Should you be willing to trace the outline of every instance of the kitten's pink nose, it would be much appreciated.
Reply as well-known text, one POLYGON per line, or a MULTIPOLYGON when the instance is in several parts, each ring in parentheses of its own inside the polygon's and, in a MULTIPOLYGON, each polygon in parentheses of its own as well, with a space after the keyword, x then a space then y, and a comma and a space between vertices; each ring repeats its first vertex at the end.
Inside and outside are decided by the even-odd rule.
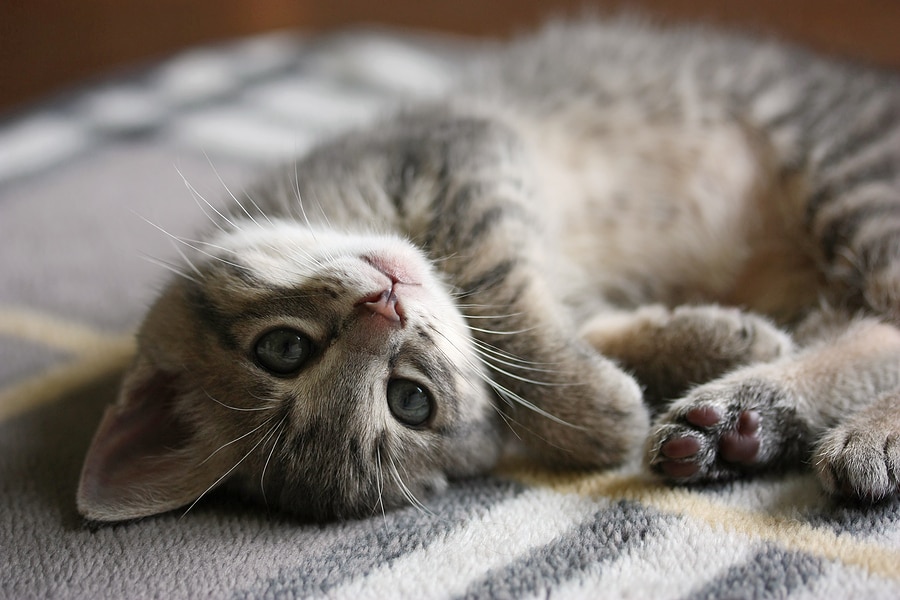
POLYGON ((399 304, 398 299, 392 288, 391 290, 386 290, 363 299, 357 304, 363 306, 375 314, 383 317, 390 322, 402 325, 402 309, 399 304))

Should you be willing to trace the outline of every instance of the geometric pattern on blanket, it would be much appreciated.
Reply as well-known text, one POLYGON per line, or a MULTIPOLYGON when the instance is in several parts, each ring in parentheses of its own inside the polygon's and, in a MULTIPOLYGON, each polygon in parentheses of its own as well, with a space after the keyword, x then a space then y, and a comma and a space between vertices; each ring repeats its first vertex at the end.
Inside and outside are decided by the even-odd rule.
POLYGON ((74 510, 74 493, 83 456, 104 406, 114 399, 118 377, 134 352, 133 329, 165 270, 134 255, 174 256, 167 238, 144 220, 187 234, 203 219, 193 198, 249 181, 255 168, 302 150, 319 137, 363 121, 398 98, 437 93, 460 60, 478 50, 464 42, 383 30, 309 39, 283 34, 188 52, 144 71, 96 84, 16 116, 0 127, 0 549, 0 597, 117 598, 127 597, 532 598, 900 598, 900 501, 866 508, 839 504, 825 497, 810 474, 794 473, 707 487, 669 488, 631 469, 608 473, 554 473, 510 463, 488 477, 454 483, 447 493, 412 507, 341 523, 306 525, 214 493, 190 510, 96 529, 86 528, 74 510))

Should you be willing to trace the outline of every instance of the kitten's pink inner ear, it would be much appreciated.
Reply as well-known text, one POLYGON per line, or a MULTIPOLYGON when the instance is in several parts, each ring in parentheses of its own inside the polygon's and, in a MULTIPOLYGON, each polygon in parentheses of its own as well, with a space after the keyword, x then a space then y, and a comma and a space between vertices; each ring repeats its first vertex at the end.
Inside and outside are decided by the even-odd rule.
POLYGON ((177 418, 173 409, 178 397, 175 377, 158 369, 138 366, 127 376, 118 402, 107 408, 88 451, 83 468, 77 496, 78 511, 89 520, 114 521, 143 517, 180 507, 196 499, 211 483, 197 473, 199 449, 192 447, 196 439, 189 427, 177 418))

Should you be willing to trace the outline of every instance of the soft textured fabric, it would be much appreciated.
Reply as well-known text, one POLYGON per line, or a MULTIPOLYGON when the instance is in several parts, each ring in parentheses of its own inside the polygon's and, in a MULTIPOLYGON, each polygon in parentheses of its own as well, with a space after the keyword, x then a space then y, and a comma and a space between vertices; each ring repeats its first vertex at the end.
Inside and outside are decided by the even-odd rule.
POLYGON ((305 525, 213 493, 190 510, 92 530, 77 517, 74 500, 81 462, 102 410, 115 396, 118 379, 133 350, 132 332, 167 271, 159 261, 178 262, 171 235, 190 236, 204 221, 205 204, 241 191, 259 168, 305 150, 316 138, 366 121, 398 99, 440 93, 457 64, 476 50, 460 42, 397 34, 356 32, 318 40, 279 34, 186 53, 142 71, 93 85, 0 122, 0 549, 0 598, 284 597, 386 598, 393 597, 719 598, 900 598, 900 501, 867 508, 839 505, 825 497, 809 474, 790 474, 719 486, 672 489, 634 472, 595 474, 548 473, 513 464, 484 479, 460 482, 426 504, 347 523, 305 525))

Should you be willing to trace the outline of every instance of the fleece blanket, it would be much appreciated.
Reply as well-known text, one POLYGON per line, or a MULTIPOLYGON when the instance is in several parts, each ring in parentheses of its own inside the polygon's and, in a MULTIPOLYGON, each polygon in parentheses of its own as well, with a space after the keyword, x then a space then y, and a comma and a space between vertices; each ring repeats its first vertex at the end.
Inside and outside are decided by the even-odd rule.
POLYGON ((460 482, 425 504, 345 523, 305 524, 213 494, 189 510, 112 526, 88 528, 75 512, 74 498, 81 462, 103 407, 113 400, 118 380, 133 351, 133 330, 167 272, 164 262, 178 259, 168 234, 190 236, 204 220, 195 194, 214 201, 250 182, 258 168, 302 151, 320 137, 369 119, 399 98, 438 93, 473 49, 468 43, 404 33, 367 30, 314 38, 281 33, 195 50, 87 86, 5 118, 0 129, 0 598, 296 598, 480 597, 557 598, 900 598, 900 501, 865 508, 838 504, 823 495, 810 475, 800 473, 698 488, 669 488, 632 469, 606 473, 553 473, 513 464, 485 478, 460 482))

